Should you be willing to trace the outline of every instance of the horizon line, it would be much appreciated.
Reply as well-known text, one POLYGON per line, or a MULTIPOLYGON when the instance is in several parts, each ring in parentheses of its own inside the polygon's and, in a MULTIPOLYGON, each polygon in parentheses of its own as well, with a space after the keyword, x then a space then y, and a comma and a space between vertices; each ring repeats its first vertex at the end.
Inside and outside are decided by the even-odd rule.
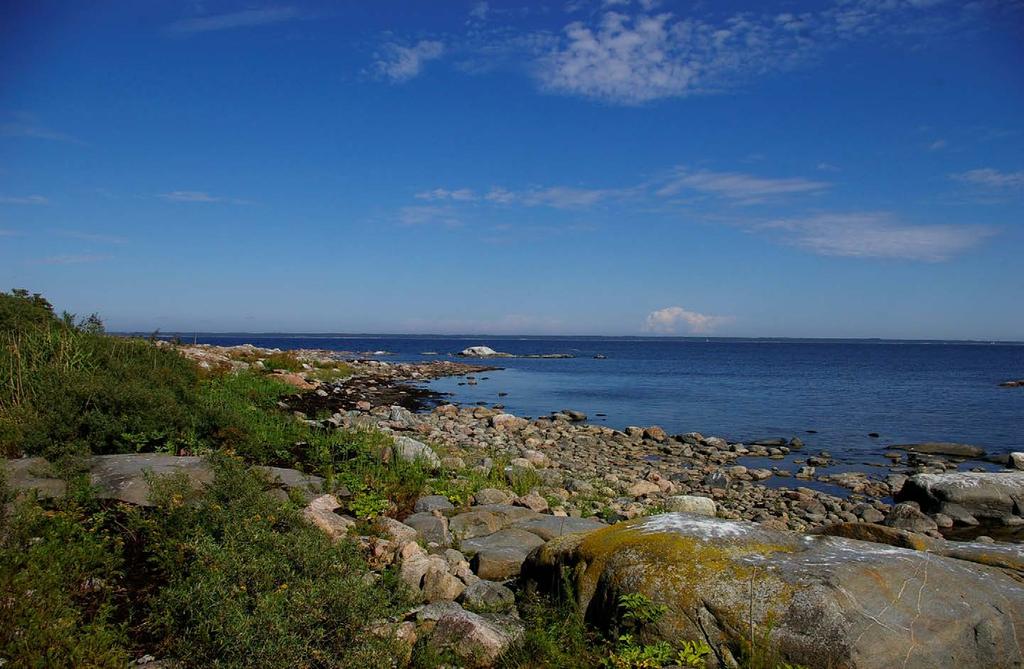
POLYGON ((128 330, 110 331, 112 335, 155 337, 161 339, 192 337, 266 337, 355 339, 364 338, 446 338, 463 339, 484 338, 507 339, 608 339, 709 341, 790 342, 823 342, 938 343, 993 345, 1024 345, 1024 339, 958 339, 895 337, 822 337, 776 336, 682 335, 649 335, 518 334, 444 333, 302 332, 278 331, 249 332, 245 331, 188 331, 178 330, 162 332, 158 329, 154 331, 128 330))

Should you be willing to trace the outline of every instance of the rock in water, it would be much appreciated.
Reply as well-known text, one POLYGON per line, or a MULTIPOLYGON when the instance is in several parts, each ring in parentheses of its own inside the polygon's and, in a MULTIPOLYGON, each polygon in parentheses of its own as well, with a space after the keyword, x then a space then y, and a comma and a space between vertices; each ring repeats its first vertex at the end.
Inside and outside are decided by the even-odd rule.
POLYGON ((916 501, 925 513, 943 513, 962 523, 969 523, 969 517, 1002 521, 1013 520, 1024 510, 1024 472, 952 472, 940 474, 920 474, 910 477, 903 485, 896 497, 898 501, 916 501))
POLYGON ((979 458, 985 455, 984 449, 971 445, 947 442, 923 442, 925 443, 903 444, 894 445, 889 448, 896 450, 901 450, 914 453, 934 455, 940 455, 964 458, 979 458))
POLYGON ((591 621, 607 627, 616 616, 620 594, 640 593, 669 608, 652 631, 663 640, 706 639, 712 647, 723 665, 753 630, 756 638, 763 635, 782 661, 813 667, 842 667, 850 669, 929 669, 942 666, 1001 668, 1020 667, 1024 659, 1016 634, 1024 623, 1024 585, 997 568, 911 550, 834 537, 802 535, 771 530, 753 523, 721 520, 676 512, 628 521, 584 535, 569 535, 552 541, 533 552, 523 568, 523 578, 530 588, 557 589, 564 574, 571 574, 578 603, 591 621))
POLYGON ((498 352, 491 348, 486 346, 473 346, 465 349, 458 353, 459 356, 466 357, 510 357, 510 354, 498 352))

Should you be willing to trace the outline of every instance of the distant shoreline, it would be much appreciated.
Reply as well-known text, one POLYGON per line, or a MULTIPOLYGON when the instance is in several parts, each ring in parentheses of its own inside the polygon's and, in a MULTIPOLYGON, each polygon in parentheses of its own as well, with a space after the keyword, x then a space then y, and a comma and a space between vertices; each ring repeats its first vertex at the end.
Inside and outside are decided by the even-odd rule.
MULTIPOLYGON (((675 341, 684 343, 821 344, 940 345, 1005 346, 1024 346, 1024 340, 930 339, 842 338, 741 337, 689 336, 601 335, 500 335, 478 334, 407 334, 369 333, 300 333, 278 332, 229 332, 157 331, 156 337, 160 339, 186 339, 201 337, 237 338, 241 339, 257 337, 263 338, 348 339, 423 339, 492 340, 505 341, 526 340, 549 341, 613 341, 658 342, 675 341)), ((125 336, 150 337, 155 334, 151 331, 112 331, 112 335, 125 336)))

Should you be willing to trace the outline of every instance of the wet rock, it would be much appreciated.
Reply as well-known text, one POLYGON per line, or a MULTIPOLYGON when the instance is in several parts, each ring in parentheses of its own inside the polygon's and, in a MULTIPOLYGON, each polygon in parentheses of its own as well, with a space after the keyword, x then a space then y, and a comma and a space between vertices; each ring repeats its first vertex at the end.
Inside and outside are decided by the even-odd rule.
POLYGON ((572 535, 553 540, 532 554, 521 576, 531 589, 555 590, 566 572, 570 574, 578 604, 591 622, 607 627, 617 614, 619 595, 640 592, 668 609, 651 633, 662 640, 707 639, 714 649, 742 643, 750 626, 768 636, 766 643, 788 662, 811 667, 846 667, 850 669, 929 669, 948 665, 953 657, 957 666, 1014 667, 1024 662, 1016 631, 1024 621, 1024 585, 1000 569, 923 552, 828 536, 808 536, 770 530, 755 524, 680 514, 665 514, 626 522, 585 535, 572 535))
POLYGON ((975 446, 964 444, 948 442, 924 442, 922 443, 892 445, 891 449, 904 451, 921 454, 950 456, 964 458, 979 458, 985 455, 985 451, 981 448, 975 446))

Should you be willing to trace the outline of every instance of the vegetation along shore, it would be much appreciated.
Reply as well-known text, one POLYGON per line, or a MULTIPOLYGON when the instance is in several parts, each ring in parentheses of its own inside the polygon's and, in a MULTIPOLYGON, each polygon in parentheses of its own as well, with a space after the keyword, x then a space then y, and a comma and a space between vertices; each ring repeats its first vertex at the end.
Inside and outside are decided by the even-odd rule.
POLYGON ((797 470, 746 467, 737 460, 752 455, 781 461, 804 445, 790 434, 745 445, 697 432, 672 435, 656 426, 610 429, 569 408, 533 419, 508 414, 499 406, 455 406, 421 382, 446 376, 478 377, 494 370, 500 359, 391 363, 322 351, 198 345, 106 335, 99 317, 57 316, 43 296, 22 291, 0 294, 0 495, 0 665, 14 667, 572 667, 929 668, 943 666, 1024 667, 1024 558, 1018 531, 1024 524, 1024 454, 1011 454, 998 472, 959 471, 959 462, 984 455, 960 443, 895 445, 885 475, 815 473, 831 460, 828 452, 807 453, 797 470), (811 480, 847 489, 842 497, 809 487, 811 480))

